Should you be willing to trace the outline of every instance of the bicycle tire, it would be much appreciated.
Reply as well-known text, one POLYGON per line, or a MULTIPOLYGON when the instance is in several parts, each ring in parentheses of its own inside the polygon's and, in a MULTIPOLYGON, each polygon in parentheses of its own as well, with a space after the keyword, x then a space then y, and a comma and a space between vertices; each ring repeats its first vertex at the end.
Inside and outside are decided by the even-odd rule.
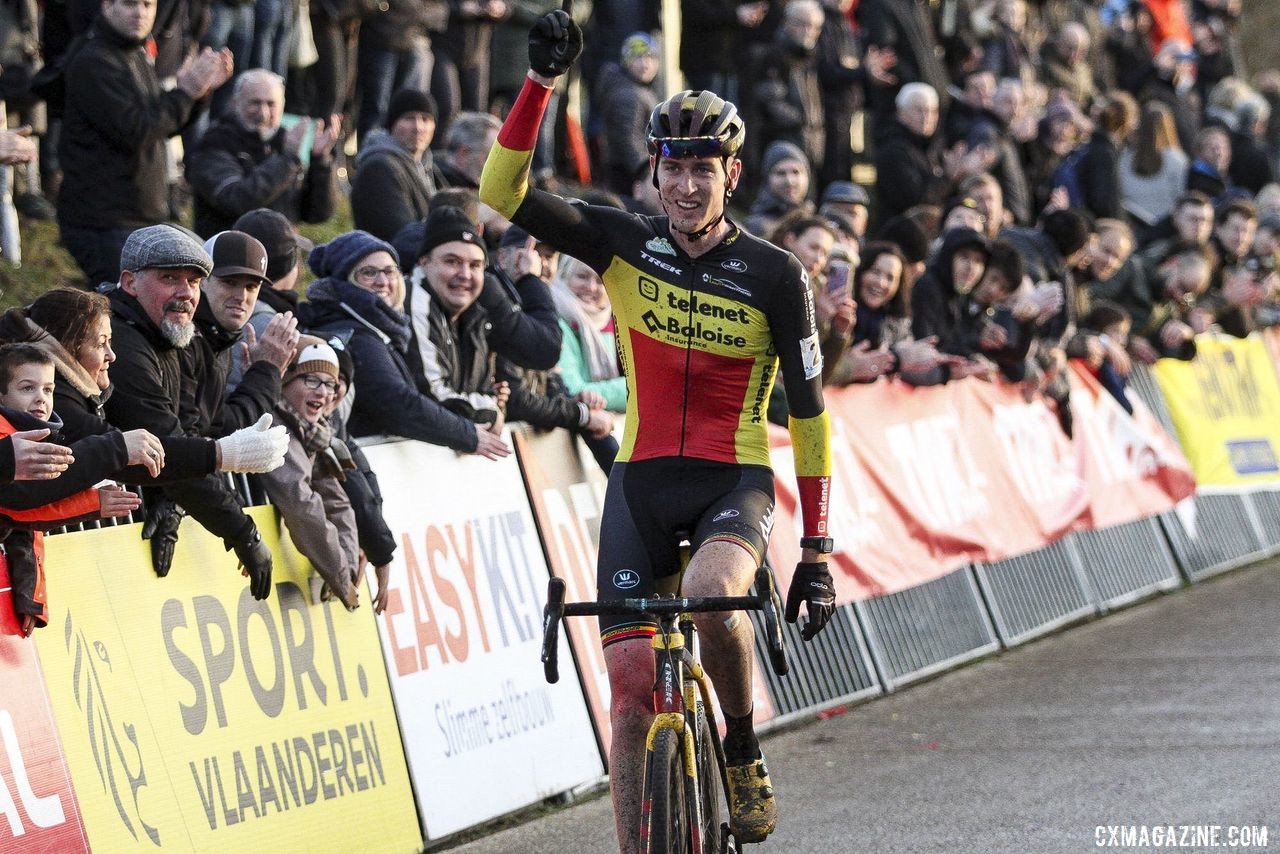
POLYGON ((674 729, 665 728, 658 731, 647 754, 643 793, 642 850, 650 854, 689 854, 689 819, 685 797, 685 778, 682 757, 682 734, 674 729))
POLYGON ((699 702, 697 716, 698 760, 697 764, 698 782, 698 796, 700 807, 701 854, 718 854, 720 846, 721 807, 726 801, 723 791, 721 770, 718 765, 711 728, 703 706, 699 702))

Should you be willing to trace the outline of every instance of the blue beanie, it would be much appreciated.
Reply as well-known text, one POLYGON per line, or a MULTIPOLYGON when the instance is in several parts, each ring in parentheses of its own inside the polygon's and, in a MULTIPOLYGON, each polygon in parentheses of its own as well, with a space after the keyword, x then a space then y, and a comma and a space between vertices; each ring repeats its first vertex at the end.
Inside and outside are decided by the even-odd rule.
POLYGON ((331 277, 345 280, 358 262, 375 252, 384 251, 392 256, 397 266, 399 266, 399 255, 392 245, 362 230, 354 230, 340 235, 328 243, 316 246, 308 255, 308 265, 317 277, 331 277))

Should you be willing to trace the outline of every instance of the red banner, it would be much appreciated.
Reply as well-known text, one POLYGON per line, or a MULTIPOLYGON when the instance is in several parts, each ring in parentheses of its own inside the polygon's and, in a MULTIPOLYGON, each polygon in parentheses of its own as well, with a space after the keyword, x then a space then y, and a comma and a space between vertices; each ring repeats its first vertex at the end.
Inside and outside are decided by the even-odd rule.
POLYGON ((1073 363, 1071 377, 1071 404, 1074 417, 1074 439, 1088 479, 1090 500, 1088 510, 1081 520, 1082 527, 1097 528, 1110 527, 1165 512, 1178 502, 1194 495, 1196 484, 1189 464, 1176 442, 1166 433, 1150 410, 1133 393, 1128 396, 1134 410, 1130 417, 1082 363, 1073 363))
MULTIPOLYGON (((833 484, 831 526, 838 550, 832 559, 839 601, 848 602, 886 594, 927 582, 971 562, 992 562, 1039 549, 1077 527, 1108 526, 1165 511, 1195 489, 1186 462, 1149 412, 1139 408, 1131 419, 1090 376, 1080 379, 1077 421, 1085 421, 1079 442, 1068 440, 1044 400, 1025 401, 1017 387, 971 380, 922 389, 891 381, 826 390, 833 434, 833 484)), ((799 512, 789 437, 783 429, 772 428, 771 439, 778 503, 769 557, 785 589, 798 554, 799 512)))
POLYGON ((6 687, 0 702, 0 850, 13 850, 59 852, 88 851, 89 847, 35 651, 34 641, 0 634, 0 684, 6 687))

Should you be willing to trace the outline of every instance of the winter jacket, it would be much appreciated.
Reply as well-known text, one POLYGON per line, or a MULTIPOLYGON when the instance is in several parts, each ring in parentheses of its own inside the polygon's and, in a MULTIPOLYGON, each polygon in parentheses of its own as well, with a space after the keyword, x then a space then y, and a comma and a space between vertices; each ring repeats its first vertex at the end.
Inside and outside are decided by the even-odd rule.
POLYGON ((322 336, 338 332, 351 333, 348 348, 354 364, 354 383, 357 392, 348 427, 353 436, 390 434, 446 446, 460 451, 473 452, 477 446, 476 428, 472 422, 449 411, 419 388, 406 360, 410 341, 410 324, 407 316, 388 306, 377 296, 343 280, 325 278, 313 282, 308 289, 302 324, 322 336))
POLYGON ((237 346, 242 332, 226 330, 217 322, 206 299, 197 304, 195 320, 197 333, 189 346, 180 351, 183 375, 180 415, 186 435, 219 438, 253 424, 274 407, 281 394, 281 374, 275 365, 265 361, 256 361, 242 375, 234 391, 227 394, 228 376, 232 361, 241 359, 241 352, 237 346))
MULTIPOLYGON (((135 298, 118 287, 107 294, 112 306, 113 347, 118 358, 112 369, 116 390, 106 402, 105 410, 109 421, 122 430, 145 428, 158 437, 185 435, 180 409, 183 387, 183 353, 166 340, 135 298)), ((257 529, 254 522, 244 514, 238 500, 220 476, 211 474, 201 478, 166 484, 163 492, 213 534, 222 538, 227 548, 247 541, 257 529)))
POLYGON ((1125 214, 1119 169, 1120 149, 1103 131, 1095 131, 1080 162, 1078 169, 1079 180, 1084 196, 1084 205, 1095 218, 1125 219, 1125 214))
MULTIPOLYGON (((566 388, 572 396, 584 390, 594 391, 604 396, 607 410, 617 412, 625 411, 627 399, 627 388, 625 375, 602 380, 592 380, 586 357, 576 332, 563 317, 560 321, 562 331, 563 343, 559 367, 566 388)), ((613 332, 594 331, 604 342, 607 349, 616 354, 616 340, 613 332)))
POLYGON ((278 510, 294 544, 335 592, 340 593, 348 588, 357 576, 359 548, 355 514, 338 478, 331 476, 318 476, 314 470, 315 456, 305 450, 291 419, 282 417, 278 412, 274 414, 274 423, 287 425, 289 440, 283 465, 271 472, 257 476, 271 502, 278 510))
POLYGON ((376 567, 391 563, 397 545, 395 537, 384 519, 382 508, 384 502, 377 476, 362 449, 349 435, 344 421, 335 414, 329 418, 333 433, 333 441, 344 443, 356 468, 346 471, 342 486, 352 507, 354 513, 360 549, 364 552, 370 564, 376 567))
POLYGON ((780 221, 794 211, 804 209, 806 213, 811 213, 813 208, 812 202, 806 200, 798 204, 794 204, 782 199, 772 192, 766 185, 760 189, 743 223, 745 229, 756 236, 767 239, 780 221))
POLYGON ((813 51, 802 51, 789 41, 784 30, 780 30, 774 43, 763 55, 758 66, 758 78, 752 90, 753 110, 760 120, 759 139, 763 146, 780 139, 792 142, 801 148, 812 167, 824 162, 826 135, 821 86, 819 81, 817 60, 813 51))
POLYGON ((559 361, 562 343, 558 314, 548 284, 534 275, 527 275, 513 283, 500 268, 493 266, 486 271, 485 285, 477 304, 484 308, 489 323, 488 340, 491 350, 520 368, 535 370, 552 370, 559 361))
POLYGON ((143 42, 120 35, 100 16, 90 29, 87 41, 71 60, 66 71, 66 111, 58 151, 64 175, 57 207, 59 224, 92 229, 134 229, 169 220, 169 185, 167 169, 167 140, 181 131, 196 115, 196 102, 180 89, 163 92, 143 42))
MULTIPOLYGON (((100 507, 98 496, 93 486, 124 465, 128 456, 123 437, 118 435, 105 437, 93 437, 70 444, 76 460, 59 478, 43 481, 23 481, 0 485, 0 525, 30 528, 57 527, 73 522, 96 518, 100 507)), ((62 442, 61 431, 62 423, 55 411, 46 422, 22 411, 0 406, 0 436, 7 437, 17 432, 39 429, 50 429, 50 435, 45 441, 62 442)))
POLYGON ((323 223, 334 215, 336 192, 331 156, 312 157, 309 167, 304 167, 298 158, 284 151, 285 130, 281 128, 271 140, 262 140, 256 131, 244 128, 233 116, 226 116, 209 128, 186 156, 186 177, 194 196, 194 230, 205 238, 232 227, 236 220, 246 212, 263 207, 277 211, 293 222, 323 223))
POLYGON ((355 227, 366 231, 383 240, 391 241, 405 224, 426 219, 430 199, 444 182, 435 167, 430 149, 418 161, 386 131, 374 131, 358 155, 356 173, 351 189, 351 203, 355 227))
POLYGON ((487 337, 489 324, 483 308, 475 302, 453 321, 448 317, 445 308, 422 278, 422 271, 419 267, 406 290, 405 310, 411 321, 407 363, 422 389, 451 411, 480 423, 493 423, 498 416, 495 398, 487 337))
POLYGON ((630 177, 638 165, 647 161, 646 130, 650 114, 660 101, 655 88, 638 82, 617 64, 609 63, 602 69, 597 87, 604 130, 602 137, 604 162, 617 174, 625 176, 628 190, 631 183, 630 177))
POLYGON ((876 142, 876 194, 878 223, 882 223, 920 204, 941 204, 947 197, 952 183, 944 173, 939 137, 927 138, 914 133, 895 118, 884 130, 876 142))
POLYGON ((978 248, 987 246, 986 238, 970 228, 951 229, 944 235, 941 246, 914 285, 911 294, 911 334, 917 340, 936 335, 939 349, 946 350, 946 343, 952 339, 959 322, 959 301, 964 295, 956 292, 953 276, 954 255, 962 248, 978 248))

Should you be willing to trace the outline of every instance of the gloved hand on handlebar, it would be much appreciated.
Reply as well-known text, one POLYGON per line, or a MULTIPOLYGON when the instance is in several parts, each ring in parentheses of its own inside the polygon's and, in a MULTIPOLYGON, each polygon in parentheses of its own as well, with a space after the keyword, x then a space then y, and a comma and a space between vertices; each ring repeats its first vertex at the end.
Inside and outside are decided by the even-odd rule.
POLYGON ((529 56, 531 69, 543 77, 556 77, 566 73, 583 51, 583 32, 572 16, 573 0, 565 0, 562 8, 548 12, 539 18, 530 30, 529 41, 529 56))
POLYGON ((802 629, 802 637, 804 641, 812 640, 826 625, 834 613, 835 596, 833 579, 825 562, 800 562, 797 566, 788 591, 785 616, 786 622, 794 624, 798 619, 801 602, 807 603, 807 619, 802 629))

